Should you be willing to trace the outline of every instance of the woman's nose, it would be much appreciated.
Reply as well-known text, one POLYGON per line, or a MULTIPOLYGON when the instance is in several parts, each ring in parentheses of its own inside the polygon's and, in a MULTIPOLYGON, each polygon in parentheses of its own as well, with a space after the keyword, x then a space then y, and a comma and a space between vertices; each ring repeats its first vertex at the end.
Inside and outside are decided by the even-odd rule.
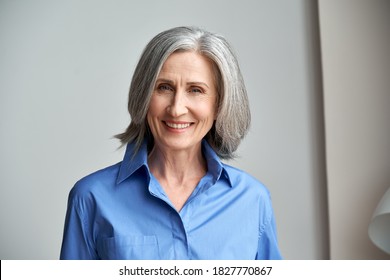
POLYGON ((173 117, 178 117, 187 113, 188 111, 186 99, 185 92, 179 91, 181 92, 176 92, 171 100, 171 104, 168 107, 168 113, 173 117))

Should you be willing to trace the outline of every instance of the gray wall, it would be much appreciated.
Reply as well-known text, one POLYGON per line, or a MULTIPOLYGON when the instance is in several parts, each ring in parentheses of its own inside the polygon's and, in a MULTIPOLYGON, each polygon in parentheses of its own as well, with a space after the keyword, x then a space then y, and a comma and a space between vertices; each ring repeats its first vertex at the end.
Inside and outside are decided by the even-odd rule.
POLYGON ((326 123, 326 149, 329 203, 330 255, 331 259, 390 259, 389 255, 380 250, 369 240, 368 227, 374 211, 381 197, 390 186, 390 1, 386 0, 357 1, 335 0, 320 1, 319 7, 321 31, 325 117, 326 123))
POLYGON ((328 243, 326 187, 320 62, 316 1, 253 0, 227 1, 223 0, 173 1, 132 1, 124 0, 104 1, 88 0, 80 1, 26 0, 10 1, 0 0, 0 211, 0 259, 57 259, 60 249, 67 196, 75 181, 91 172, 121 160, 124 150, 117 150, 118 144, 111 136, 124 130, 129 120, 126 109, 128 85, 136 62, 144 45, 158 32, 177 25, 198 25, 225 35, 236 49, 247 85, 253 116, 253 123, 250 133, 240 148, 241 157, 230 163, 251 173, 268 186, 271 192, 276 215, 281 250, 286 259, 328 259, 328 243))

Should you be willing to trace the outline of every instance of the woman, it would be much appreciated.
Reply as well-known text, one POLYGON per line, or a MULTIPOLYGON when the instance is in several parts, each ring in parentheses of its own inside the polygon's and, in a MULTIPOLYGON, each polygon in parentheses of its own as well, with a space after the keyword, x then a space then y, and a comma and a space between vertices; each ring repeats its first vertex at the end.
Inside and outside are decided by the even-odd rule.
POLYGON ((127 148, 122 162, 89 175, 78 182, 70 192, 60 259, 281 259, 277 241, 274 217, 268 190, 259 182, 244 172, 225 164, 220 160, 233 158, 238 145, 247 132, 250 122, 250 113, 246 91, 236 58, 230 46, 223 37, 198 28, 180 27, 162 32, 152 39, 146 47, 137 66, 130 86, 128 108, 131 118, 131 123, 125 132, 117 136, 127 148))

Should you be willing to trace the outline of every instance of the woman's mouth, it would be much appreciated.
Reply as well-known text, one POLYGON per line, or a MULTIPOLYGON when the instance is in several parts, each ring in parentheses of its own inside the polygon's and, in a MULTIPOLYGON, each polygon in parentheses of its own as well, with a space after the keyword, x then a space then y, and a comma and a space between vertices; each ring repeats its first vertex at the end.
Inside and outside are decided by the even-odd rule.
POLYGON ((178 123, 166 122, 167 121, 163 122, 169 127, 173 129, 184 129, 189 127, 192 123, 178 123))

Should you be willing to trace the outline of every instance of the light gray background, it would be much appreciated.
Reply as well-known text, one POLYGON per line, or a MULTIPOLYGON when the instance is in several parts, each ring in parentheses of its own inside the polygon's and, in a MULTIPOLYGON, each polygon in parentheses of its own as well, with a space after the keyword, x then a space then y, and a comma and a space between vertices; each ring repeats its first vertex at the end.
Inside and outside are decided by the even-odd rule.
POLYGON ((317 1, 253 0, 228 1, 220 0, 175 1, 85 0, 60 1, 56 0, 0 0, 0 226, 0 259, 57 259, 59 255, 68 191, 78 179, 96 170, 122 160, 123 150, 117 150, 119 143, 111 136, 124 130, 129 121, 126 108, 128 88, 134 67, 145 44, 160 31, 179 25, 197 25, 226 36, 237 52, 248 90, 253 118, 253 123, 249 134, 240 148, 240 158, 229 163, 247 171, 267 185, 272 195, 282 253, 286 259, 329 259, 327 191, 325 159, 325 141, 317 1))

